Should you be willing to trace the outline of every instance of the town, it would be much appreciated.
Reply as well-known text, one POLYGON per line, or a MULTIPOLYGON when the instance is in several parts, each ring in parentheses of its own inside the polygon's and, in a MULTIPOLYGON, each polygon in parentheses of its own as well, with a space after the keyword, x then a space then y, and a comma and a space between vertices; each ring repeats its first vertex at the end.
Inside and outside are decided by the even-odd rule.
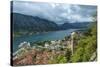
MULTIPOLYGON (((59 57, 62 56, 60 57, 64 56, 69 52, 71 56, 72 55, 73 55, 74 50, 75 46, 74 47, 75 43, 75 39, 74 38, 77 34, 77 36, 81 36, 76 32, 72 32, 71 35, 72 36, 66 37, 62 40, 47 41, 42 42, 35 44, 34 43, 32 47, 29 42, 22 42, 19 46, 19 50, 14 53, 13 54, 13 60, 15 65, 19 65, 20 64, 21 65, 22 64, 26 65, 31 64, 48 64, 57 63, 61 63, 59 62, 55 62, 57 61, 51 62, 53 61, 55 57, 59 57), (40 44, 42 45, 39 45, 40 44)), ((68 60, 64 60, 64 61, 61 62, 63 63, 67 61, 68 60)), ((65 58, 67 57, 63 57, 65 58)), ((70 62, 69 60, 68 62, 70 62)))
MULTIPOLYGON (((77 60, 79 59, 74 58, 75 57, 78 55, 78 56, 82 56, 79 54, 86 55, 83 53, 82 52, 77 54, 77 51, 79 50, 80 52, 83 48, 85 47, 81 48, 83 47, 80 47, 80 44, 78 45, 80 38, 84 37, 84 34, 80 32, 75 31, 71 33, 71 35, 66 37, 62 40, 45 41, 35 43, 25 42, 25 41, 21 43, 20 42, 19 49, 17 51, 13 53, 13 63, 15 66, 18 65, 32 65, 47 64, 53 64, 64 63, 68 63, 75 62, 73 61, 78 62, 77 60), (76 60, 74 60, 72 60, 74 59, 72 58, 77 59, 76 60), (80 49, 81 49, 80 51, 79 48, 80 49)), ((84 61, 96 61, 97 59, 97 53, 95 49, 93 51, 87 60, 84 61)), ((80 57, 77 57, 78 58, 80 59, 80 57)), ((94 46, 93 49, 95 46, 94 44, 94 46)), ((90 49, 92 49, 91 47, 90 49)), ((82 58, 84 58, 83 56, 82 58)))

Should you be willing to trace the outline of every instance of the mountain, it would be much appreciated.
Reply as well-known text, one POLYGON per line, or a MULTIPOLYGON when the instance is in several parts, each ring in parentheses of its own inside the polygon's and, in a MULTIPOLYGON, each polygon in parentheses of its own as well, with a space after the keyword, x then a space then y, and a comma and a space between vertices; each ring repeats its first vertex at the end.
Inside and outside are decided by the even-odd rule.
POLYGON ((17 13, 11 13, 12 22, 14 31, 19 31, 17 32, 24 31, 29 31, 27 32, 31 31, 38 32, 49 31, 53 31, 58 30, 58 25, 52 21, 51 21, 41 18, 35 16, 31 16, 17 13))
POLYGON ((90 22, 79 22, 71 23, 67 22, 65 23, 61 25, 60 24, 60 28, 64 30, 69 29, 74 29, 83 28, 87 28, 89 26, 90 22))
POLYGON ((59 30, 74 29, 84 28, 89 27, 87 26, 91 23, 87 22, 80 22, 70 23, 68 20, 66 23, 62 24, 58 25, 60 24, 57 24, 54 22, 46 19, 40 18, 36 16, 31 16, 17 13, 11 13, 12 22, 14 31, 17 32, 23 32, 21 31, 30 32, 41 32, 54 31, 59 30))

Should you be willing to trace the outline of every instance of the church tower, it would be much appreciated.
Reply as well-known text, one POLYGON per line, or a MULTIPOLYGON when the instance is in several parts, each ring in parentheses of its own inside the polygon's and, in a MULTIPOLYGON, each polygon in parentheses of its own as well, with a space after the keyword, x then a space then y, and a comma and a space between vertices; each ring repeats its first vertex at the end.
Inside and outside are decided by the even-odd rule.
POLYGON ((73 56, 75 44, 75 36, 77 35, 76 32, 72 32, 71 35, 71 51, 73 56))

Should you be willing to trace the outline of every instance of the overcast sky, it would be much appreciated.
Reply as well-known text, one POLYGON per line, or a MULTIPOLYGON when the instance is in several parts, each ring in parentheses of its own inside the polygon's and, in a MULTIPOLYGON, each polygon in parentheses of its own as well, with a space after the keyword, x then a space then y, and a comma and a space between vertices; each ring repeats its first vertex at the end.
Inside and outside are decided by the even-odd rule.
POLYGON ((61 3, 49 3, 35 2, 21 1, 14 1, 13 4, 13 12, 18 13, 24 14, 28 15, 37 16, 41 18, 44 18, 55 22, 59 24, 60 24, 64 23, 68 21, 73 22, 80 21, 78 22, 90 21, 92 20, 91 17, 96 11, 97 7, 96 6, 82 5, 76 5, 61 3))

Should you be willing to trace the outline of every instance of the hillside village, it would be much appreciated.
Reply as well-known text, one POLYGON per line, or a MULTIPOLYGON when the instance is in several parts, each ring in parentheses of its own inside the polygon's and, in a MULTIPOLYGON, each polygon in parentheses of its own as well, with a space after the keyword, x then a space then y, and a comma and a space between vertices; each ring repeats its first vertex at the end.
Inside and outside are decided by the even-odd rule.
POLYGON ((82 33, 84 32, 75 31, 71 33, 71 35, 66 37, 62 40, 46 41, 45 41, 34 43, 25 42, 25 41, 21 43, 20 42, 19 49, 15 52, 13 54, 13 65, 27 65, 34 64, 32 65, 45 64, 50 64, 65 63, 80 62, 85 61, 83 62, 92 61, 97 61, 97 52, 96 47, 97 49, 96 42, 96 34, 95 36, 96 30, 95 31, 96 27, 92 27, 94 28, 90 28, 89 31, 90 32, 86 32, 82 33))
MULTIPOLYGON (((37 46, 31 46, 29 42, 24 42, 19 45, 19 50, 14 53, 13 52, 13 57, 14 65, 19 65, 23 64, 21 65, 25 64, 23 65, 34 64, 49 64, 56 63, 60 63, 60 61, 58 62, 54 61, 55 62, 52 62, 56 56, 57 57, 61 57, 61 59, 64 55, 65 57, 67 53, 70 53, 70 55, 73 55, 74 50, 75 46, 74 46, 77 42, 75 44, 74 36, 76 36, 76 35, 80 37, 80 36, 81 35, 76 32, 72 32, 71 36, 68 38, 69 37, 64 37, 66 38, 62 40, 48 41, 47 41, 43 43, 45 45, 41 45, 41 46, 37 44, 34 44, 37 46)), ((66 60, 64 61, 62 61, 62 63, 67 62, 66 60)), ((68 62, 70 62, 69 60, 68 62)))

